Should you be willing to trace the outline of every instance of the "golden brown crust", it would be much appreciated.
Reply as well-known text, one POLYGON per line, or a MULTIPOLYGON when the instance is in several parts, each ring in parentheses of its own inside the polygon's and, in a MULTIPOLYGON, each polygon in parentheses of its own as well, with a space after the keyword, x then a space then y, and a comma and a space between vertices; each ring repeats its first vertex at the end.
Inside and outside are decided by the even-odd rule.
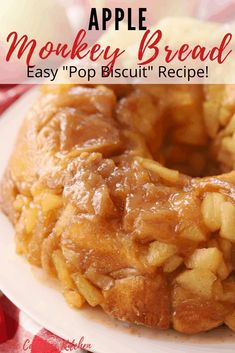
POLYGON ((153 280, 140 276, 129 277, 115 281, 115 285, 110 289, 104 292, 105 301, 102 308, 108 313, 117 319, 156 328, 163 329, 169 328, 170 322, 170 293, 164 280, 160 275, 153 280))
POLYGON ((189 292, 177 286, 172 293, 173 326, 175 330, 183 333, 190 334, 194 334, 199 332, 208 331, 223 324, 225 316, 231 311, 232 306, 217 302, 213 300, 207 300, 193 295, 189 292))
POLYGON ((229 99, 229 88, 222 86, 215 88, 208 86, 154 86, 86 87, 66 85, 47 87, 25 119, 16 146, 1 184, 0 195, 0 206, 15 225, 17 252, 25 255, 30 263, 41 267, 51 275, 57 276, 61 283, 64 295, 69 304, 79 308, 84 302, 84 298, 91 306, 100 305, 109 314, 118 319, 142 325, 164 329, 172 326, 178 331, 190 334, 209 330, 226 322, 229 327, 234 327, 234 315, 227 315, 235 310, 235 281, 233 275, 235 267, 235 179, 234 172, 213 177, 209 175, 233 170, 235 120, 233 98, 229 99), (217 106, 217 115, 212 107, 217 106))

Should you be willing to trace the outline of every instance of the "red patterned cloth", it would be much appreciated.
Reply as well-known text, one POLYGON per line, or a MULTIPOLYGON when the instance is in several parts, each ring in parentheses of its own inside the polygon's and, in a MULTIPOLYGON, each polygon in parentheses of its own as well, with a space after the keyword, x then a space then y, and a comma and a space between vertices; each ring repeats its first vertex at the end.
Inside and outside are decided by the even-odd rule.
POLYGON ((1 85, 0 83, 0 114, 6 109, 17 99, 24 93, 29 90, 32 86, 30 85, 1 85))
POLYGON ((63 353, 67 352, 80 353, 84 353, 86 352, 75 348, 72 344, 67 342, 43 328, 29 318, 26 314, 21 311, 8 299, 3 295, 0 294, 0 353, 21 353, 25 352, 32 353, 63 353))

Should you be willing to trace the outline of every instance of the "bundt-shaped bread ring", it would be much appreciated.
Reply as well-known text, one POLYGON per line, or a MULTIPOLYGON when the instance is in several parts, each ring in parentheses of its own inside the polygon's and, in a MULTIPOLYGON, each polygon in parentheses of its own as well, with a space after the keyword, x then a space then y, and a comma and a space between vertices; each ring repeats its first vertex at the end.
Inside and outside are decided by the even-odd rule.
POLYGON ((92 306, 100 305, 106 312, 115 318, 133 323, 164 329, 172 327, 181 332, 194 333, 209 330, 224 323, 235 331, 235 171, 235 86, 169 86, 153 85, 123 86, 97 86, 55 85, 42 88, 41 95, 26 117, 20 132, 16 146, 1 184, 1 207, 15 226, 17 253, 25 255, 30 263, 41 267, 50 275, 58 277, 65 297, 70 305, 79 308, 86 302, 92 306))

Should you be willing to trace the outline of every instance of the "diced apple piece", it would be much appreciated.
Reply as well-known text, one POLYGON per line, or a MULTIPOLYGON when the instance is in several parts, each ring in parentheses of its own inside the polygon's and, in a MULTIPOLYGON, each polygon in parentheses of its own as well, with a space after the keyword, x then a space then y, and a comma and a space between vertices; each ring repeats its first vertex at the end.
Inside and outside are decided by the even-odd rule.
POLYGON ((23 207, 26 206, 28 207, 31 201, 32 200, 28 197, 20 194, 21 195, 17 195, 16 200, 15 200, 13 205, 15 210, 18 211, 22 211, 23 207))
POLYGON ((25 212, 25 227, 26 233, 31 234, 33 230, 36 225, 37 220, 38 216, 38 209, 35 207, 29 207, 25 212))
POLYGON ((230 274, 230 270, 227 265, 224 261, 225 260, 223 260, 220 265, 217 272, 220 279, 222 280, 226 279, 229 275, 230 274))
POLYGON ((40 201, 43 213, 46 214, 50 211, 55 210, 62 207, 63 205, 63 201, 62 197, 54 194, 48 193, 47 193, 43 195, 40 201))
POLYGON ((72 218, 76 213, 76 208, 71 204, 67 204, 65 208, 63 210, 55 226, 55 233, 59 235, 61 234, 70 223, 72 218))
POLYGON ((187 270, 181 274, 176 278, 176 282, 185 289, 190 291, 193 293, 206 298, 211 298, 213 294, 213 285, 217 278, 212 272, 208 270, 204 270, 200 268, 200 269, 187 270))
POLYGON ((225 201, 225 197, 221 194, 216 192, 210 192, 206 194, 202 203, 201 208, 202 213, 204 222, 207 227, 213 232, 219 230, 221 226, 221 204, 225 201))
POLYGON ((52 256, 52 260, 56 270, 57 274, 57 276, 63 288, 63 293, 66 300, 70 306, 78 308, 81 308, 85 301, 81 294, 79 293, 71 276, 67 267, 67 265, 61 250, 57 250, 53 252, 52 256))
POLYGON ((223 202, 221 206, 221 215, 222 223, 220 233, 221 237, 229 240, 233 242, 235 242, 235 206, 230 202, 223 202))
POLYGON ((97 272, 94 268, 90 267, 85 273, 86 278, 91 281, 94 285, 103 290, 108 290, 114 285, 114 281, 111 277, 97 272))
POLYGON ((204 117, 205 123, 208 133, 209 136, 213 138, 215 137, 217 132, 219 128, 219 122, 217 118, 216 118, 218 110, 218 106, 212 101, 208 101, 204 103, 204 117))
POLYGON ((202 249, 197 249, 189 258, 186 262, 186 266, 190 269, 199 268, 210 271, 216 273, 223 260, 223 256, 221 252, 216 248, 204 248, 202 249))
POLYGON ((183 262, 183 258, 177 255, 173 255, 175 256, 170 257, 165 263, 163 267, 163 271, 166 273, 170 273, 176 270, 183 262))
POLYGON ((197 242, 205 241, 206 240, 206 236, 205 235, 200 228, 196 225, 192 225, 184 229, 180 232, 180 237, 197 242))
POLYGON ((170 182, 174 183, 179 181, 180 174, 179 173, 177 170, 169 169, 165 167, 159 163, 153 160, 148 159, 139 157, 137 159, 139 163, 140 163, 147 169, 159 175, 159 177, 169 182, 170 182))
POLYGON ((167 260, 177 252, 177 248, 175 245, 163 243, 158 241, 153 241, 149 246, 148 254, 147 256, 147 260, 150 266, 154 266, 159 267, 164 264, 165 261, 167 260))
POLYGON ((62 285, 64 289, 71 289, 75 288, 75 285, 68 270, 64 257, 61 251, 62 250, 57 250, 53 252, 52 256, 52 260, 56 270, 58 278, 62 285))
POLYGON ((71 289, 65 289, 63 293, 64 296, 68 304, 72 307, 79 309, 82 307, 85 302, 84 298, 79 294, 77 290, 71 289))
POLYGON ((94 307, 102 303, 103 299, 103 296, 100 290, 99 290, 88 281, 83 275, 79 273, 76 273, 72 275, 73 278, 79 291, 90 305, 93 307, 94 307))

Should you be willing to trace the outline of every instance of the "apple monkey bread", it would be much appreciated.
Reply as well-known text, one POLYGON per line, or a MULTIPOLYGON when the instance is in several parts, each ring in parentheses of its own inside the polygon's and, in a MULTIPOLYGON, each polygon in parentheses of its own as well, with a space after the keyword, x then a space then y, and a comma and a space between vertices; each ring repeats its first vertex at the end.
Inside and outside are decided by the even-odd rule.
POLYGON ((161 329, 172 327, 178 331, 191 334, 212 329, 224 323, 235 331, 235 171, 235 86, 211 85, 167 85, 114 85, 102 86, 55 85, 43 87, 41 95, 29 112, 20 131, 16 145, 1 184, 1 207, 15 226, 17 253, 25 255, 29 263, 42 267, 49 275, 58 277, 65 298, 71 306, 79 308, 86 303, 92 306, 100 305, 108 314, 120 320, 161 329))

